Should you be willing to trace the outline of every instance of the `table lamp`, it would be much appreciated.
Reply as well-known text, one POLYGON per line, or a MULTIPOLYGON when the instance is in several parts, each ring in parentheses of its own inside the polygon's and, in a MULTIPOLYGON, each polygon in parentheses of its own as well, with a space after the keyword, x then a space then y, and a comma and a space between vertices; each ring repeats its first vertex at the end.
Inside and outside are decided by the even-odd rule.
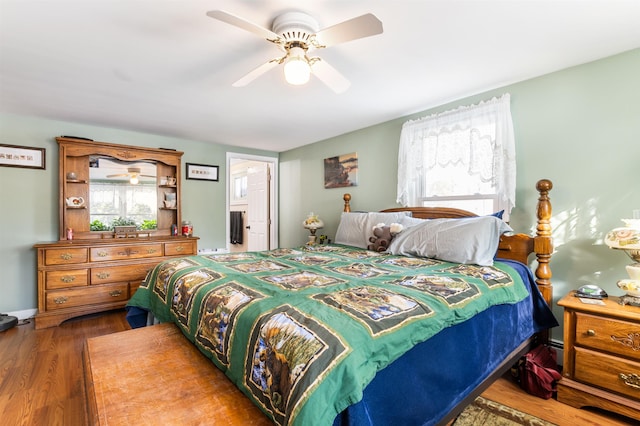
POLYGON ((316 240, 316 233, 317 229, 323 228, 324 224, 322 220, 316 215, 311 211, 305 220, 304 219, 303 226, 304 228, 309 230, 310 234, 309 239, 307 244, 310 245, 315 244, 316 240))
MULTIPOLYGON (((621 279, 617 284, 621 289, 625 290, 628 296, 640 298, 640 218, 633 219, 623 219, 625 227, 616 228, 607 233, 605 240, 606 245, 613 249, 622 250, 635 262, 625 267, 630 279, 621 279)), ((636 216, 634 211, 634 217, 636 216)))

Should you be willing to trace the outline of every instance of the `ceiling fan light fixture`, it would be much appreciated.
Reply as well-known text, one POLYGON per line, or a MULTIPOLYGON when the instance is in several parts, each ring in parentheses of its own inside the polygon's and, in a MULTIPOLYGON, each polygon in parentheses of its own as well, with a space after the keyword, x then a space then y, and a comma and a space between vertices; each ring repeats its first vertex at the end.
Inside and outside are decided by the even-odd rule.
POLYGON ((131 176, 130 180, 130 184, 135 185, 139 183, 139 180, 137 176, 136 175, 132 175, 134 176, 131 176))
POLYGON ((285 80, 292 85, 304 85, 309 81, 311 72, 310 66, 306 57, 306 53, 304 49, 300 47, 291 47, 289 53, 289 54, 284 66, 284 70, 285 80))

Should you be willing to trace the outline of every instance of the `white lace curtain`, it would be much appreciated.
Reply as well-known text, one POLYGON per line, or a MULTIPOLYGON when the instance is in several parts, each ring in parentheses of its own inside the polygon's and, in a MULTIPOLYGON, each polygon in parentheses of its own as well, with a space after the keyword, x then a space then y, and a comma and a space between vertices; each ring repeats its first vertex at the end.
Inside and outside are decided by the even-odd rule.
POLYGON ((514 135, 510 107, 510 95, 506 94, 501 97, 469 106, 465 106, 452 110, 405 122, 402 128, 399 145, 397 202, 404 206, 420 206, 425 197, 495 193, 497 197, 497 210, 504 210, 507 218, 515 203, 516 164, 514 135))

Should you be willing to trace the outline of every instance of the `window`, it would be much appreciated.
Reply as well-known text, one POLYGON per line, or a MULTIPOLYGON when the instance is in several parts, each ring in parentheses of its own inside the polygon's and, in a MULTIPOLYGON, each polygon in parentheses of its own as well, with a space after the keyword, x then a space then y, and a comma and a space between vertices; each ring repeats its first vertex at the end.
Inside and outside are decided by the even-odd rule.
MULTIPOLYGON (((136 224, 139 228, 148 229, 151 223, 155 224, 157 219, 157 188, 154 182, 141 182, 137 184, 132 184, 127 181, 123 181, 115 183, 92 182, 90 191, 91 209, 90 221, 95 227, 99 222, 111 230, 115 224, 136 224)), ((101 228, 91 230, 105 230, 101 228)))
POLYGON ((504 209, 506 221, 515 203, 515 147, 510 109, 510 95, 506 94, 500 98, 406 122, 403 126, 400 139, 398 166, 398 183, 397 202, 405 206, 443 206, 460 208, 480 214, 488 214, 504 209))
POLYGON ((246 203, 246 201, 248 190, 248 179, 247 172, 245 171, 241 173, 236 173, 232 175, 232 195, 231 199, 232 203, 240 203, 238 202, 246 203))

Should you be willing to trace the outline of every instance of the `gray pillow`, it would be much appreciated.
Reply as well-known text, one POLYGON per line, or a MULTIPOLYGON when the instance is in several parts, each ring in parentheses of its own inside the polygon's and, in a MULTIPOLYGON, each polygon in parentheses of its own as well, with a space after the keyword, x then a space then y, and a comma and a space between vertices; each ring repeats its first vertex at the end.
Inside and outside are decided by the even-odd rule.
POLYGON ((362 248, 367 248, 372 231, 374 226, 380 223, 384 223, 389 226, 392 223, 401 223, 402 218, 410 216, 412 212, 343 212, 341 218, 335 237, 335 243, 362 248))
POLYGON ((387 250, 390 254, 435 258, 445 261, 466 264, 475 264, 483 266, 491 266, 498 247, 500 236, 504 233, 514 231, 502 220, 493 216, 482 216, 459 219, 437 219, 427 220, 406 229, 394 237, 387 250))

